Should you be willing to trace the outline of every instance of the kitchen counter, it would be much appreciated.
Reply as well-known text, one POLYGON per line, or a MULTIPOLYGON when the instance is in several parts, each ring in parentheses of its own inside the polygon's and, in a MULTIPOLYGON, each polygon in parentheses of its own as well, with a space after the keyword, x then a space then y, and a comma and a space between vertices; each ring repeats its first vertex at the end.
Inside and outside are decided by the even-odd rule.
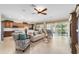
POLYGON ((13 31, 20 30, 21 31, 26 29, 23 28, 4 28, 4 31, 13 31))
POLYGON ((12 28, 4 28, 4 31, 14 31, 14 29, 12 28))
POLYGON ((19 32, 25 32, 25 29, 23 28, 4 28, 3 32, 4 30, 4 37, 8 37, 13 35, 12 34, 14 31, 19 32))

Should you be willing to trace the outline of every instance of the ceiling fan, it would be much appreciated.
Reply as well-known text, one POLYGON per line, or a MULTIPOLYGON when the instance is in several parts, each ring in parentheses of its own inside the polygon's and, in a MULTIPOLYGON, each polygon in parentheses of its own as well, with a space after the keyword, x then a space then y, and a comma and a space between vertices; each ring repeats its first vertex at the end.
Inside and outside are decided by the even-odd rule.
POLYGON ((36 14, 41 14, 46 15, 48 14, 44 11, 47 11, 47 8, 41 9, 34 8, 34 10, 38 13, 36 14))
POLYGON ((40 14, 47 15, 46 10, 47 12, 47 8, 39 8, 40 6, 35 4, 31 4, 31 5, 34 9, 35 12, 31 13, 33 14, 37 14, 35 13, 40 14), (38 7, 38 8, 37 9, 37 7, 38 7))

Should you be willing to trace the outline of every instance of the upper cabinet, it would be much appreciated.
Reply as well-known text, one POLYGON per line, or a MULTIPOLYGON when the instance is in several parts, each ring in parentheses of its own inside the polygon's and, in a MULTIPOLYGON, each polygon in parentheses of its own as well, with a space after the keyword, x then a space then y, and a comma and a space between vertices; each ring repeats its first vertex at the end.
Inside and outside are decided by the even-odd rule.
POLYGON ((15 22, 13 26, 13 28, 24 28, 24 24, 23 23, 19 23, 15 22))
POLYGON ((20 23, 9 20, 6 20, 2 21, 2 26, 3 24, 4 28, 26 28, 27 29, 32 28, 32 25, 25 22, 20 23))
POLYGON ((2 23, 5 29, 6 28, 12 28, 13 27, 13 23, 15 22, 9 20, 6 20, 2 21, 2 23))

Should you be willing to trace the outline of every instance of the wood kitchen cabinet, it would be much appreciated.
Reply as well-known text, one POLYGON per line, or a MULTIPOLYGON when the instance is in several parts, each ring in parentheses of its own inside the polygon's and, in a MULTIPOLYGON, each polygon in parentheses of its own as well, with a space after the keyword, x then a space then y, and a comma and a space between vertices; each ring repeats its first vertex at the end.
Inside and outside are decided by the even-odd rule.
POLYGON ((13 23, 15 22, 9 20, 6 20, 2 21, 2 23, 5 29, 6 28, 12 28, 13 27, 13 23))
POLYGON ((11 34, 15 31, 4 31, 4 37, 8 37, 13 35, 11 34))
POLYGON ((3 32, 4 37, 8 37, 8 36, 11 36, 13 32, 14 32, 9 30, 11 28, 13 27, 13 23, 15 22, 9 20, 4 20, 4 21, 2 21, 2 24, 4 29, 4 32, 3 32), (9 29, 6 28, 9 28, 9 29), (6 29, 7 29, 7 30, 6 29))
POLYGON ((14 22, 14 23, 13 27, 17 28, 21 28, 28 27, 28 23, 20 23, 14 22))

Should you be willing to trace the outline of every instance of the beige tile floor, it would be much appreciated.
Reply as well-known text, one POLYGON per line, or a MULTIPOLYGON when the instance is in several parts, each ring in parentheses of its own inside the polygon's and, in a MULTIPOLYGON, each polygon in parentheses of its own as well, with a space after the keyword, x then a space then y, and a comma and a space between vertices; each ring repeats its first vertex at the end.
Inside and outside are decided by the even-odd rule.
MULTIPOLYGON (((46 37, 45 39, 41 39, 40 41, 33 43, 31 43, 31 44, 23 54, 30 54, 28 53, 33 54, 70 54, 71 52, 70 46, 69 43, 69 38, 67 37, 57 36, 59 37, 55 36, 51 39, 49 39, 49 42, 46 41, 46 37)), ((5 38, 4 42, 0 44, 0 53, 15 53, 15 43, 12 37, 9 37, 5 38)), ((19 52, 17 53, 21 53, 23 52, 19 52)))
POLYGON ((30 49, 30 53, 33 54, 71 54, 71 51, 69 43, 69 39, 64 37, 60 37, 62 36, 58 37, 55 37, 51 39, 49 39, 49 42, 46 42, 45 39, 40 40, 40 41, 35 43, 31 43, 30 49))
POLYGON ((0 44, 0 53, 3 54, 11 54, 15 53, 15 42, 12 37, 7 37, 3 39, 5 40, 0 44))

